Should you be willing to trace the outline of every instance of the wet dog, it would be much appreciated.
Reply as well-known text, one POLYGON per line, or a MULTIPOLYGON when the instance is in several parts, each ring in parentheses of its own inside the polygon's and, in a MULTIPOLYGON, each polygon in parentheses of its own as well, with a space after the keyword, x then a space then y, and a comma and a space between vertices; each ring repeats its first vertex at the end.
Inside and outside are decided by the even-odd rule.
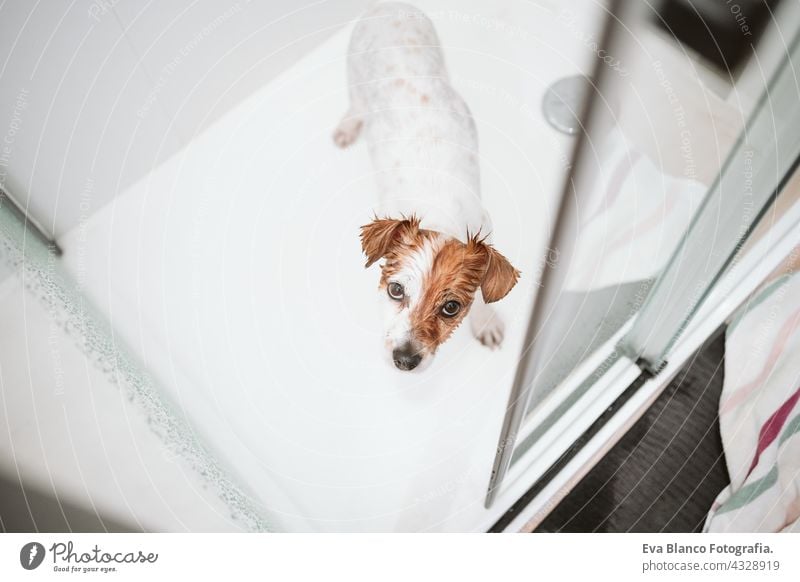
POLYGON ((503 323, 488 304, 505 297, 517 282, 520 273, 490 243, 491 221, 481 203, 477 132, 468 106, 450 84, 439 39, 431 21, 415 7, 399 3, 380 3, 364 14, 356 25, 351 38, 348 58, 349 108, 333 134, 335 143, 344 149, 363 134, 367 142, 379 188, 380 212, 372 222, 362 227, 361 240, 368 267, 383 258, 379 289, 386 299, 386 349, 394 365, 401 370, 422 369, 468 314, 474 336, 487 347, 497 348, 503 340, 503 323))

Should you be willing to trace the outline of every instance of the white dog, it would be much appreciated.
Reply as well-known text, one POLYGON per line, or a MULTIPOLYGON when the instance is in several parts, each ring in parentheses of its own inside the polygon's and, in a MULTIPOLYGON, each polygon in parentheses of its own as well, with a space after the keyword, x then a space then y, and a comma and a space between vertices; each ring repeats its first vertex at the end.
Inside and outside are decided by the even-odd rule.
POLYGON ((387 301, 386 347, 396 367, 403 370, 421 369, 470 311, 471 327, 478 341, 492 348, 499 346, 503 338, 503 324, 487 304, 499 300, 511 290, 519 276, 518 272, 488 241, 492 224, 480 201, 480 179, 476 129, 468 107, 449 82, 441 46, 432 22, 415 7, 399 3, 380 3, 365 13, 356 25, 350 42, 348 64, 350 107, 334 133, 334 142, 344 149, 364 132, 380 189, 381 217, 362 227, 361 239, 368 266, 383 258, 380 288, 387 301))

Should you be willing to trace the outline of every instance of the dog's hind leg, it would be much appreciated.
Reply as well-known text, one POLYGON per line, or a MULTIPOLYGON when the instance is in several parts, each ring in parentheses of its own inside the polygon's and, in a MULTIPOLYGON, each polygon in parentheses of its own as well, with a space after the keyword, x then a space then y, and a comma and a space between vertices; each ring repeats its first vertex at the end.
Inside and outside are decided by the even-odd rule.
POLYGON ((485 303, 482 296, 479 291, 477 292, 468 316, 472 333, 475 338, 483 345, 492 349, 496 349, 500 347, 504 338, 504 324, 501 318, 492 307, 485 303))
POLYGON ((339 123, 333 134, 333 139, 336 145, 341 148, 346 148, 355 142, 359 135, 363 125, 363 120, 359 110, 351 106, 345 114, 339 123))

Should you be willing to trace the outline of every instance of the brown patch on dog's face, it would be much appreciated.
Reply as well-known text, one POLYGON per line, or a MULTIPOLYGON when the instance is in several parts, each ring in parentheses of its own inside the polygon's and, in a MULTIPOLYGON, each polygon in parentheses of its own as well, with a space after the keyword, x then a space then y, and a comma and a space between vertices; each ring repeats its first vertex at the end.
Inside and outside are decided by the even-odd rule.
POLYGON ((408 219, 377 219, 362 228, 362 247, 368 259, 367 267, 382 258, 380 288, 387 300, 386 344, 396 367, 405 370, 415 369, 421 362, 428 362, 441 344, 446 341, 467 315, 479 287, 487 304, 498 300, 507 294, 516 282, 519 274, 501 254, 482 240, 472 236, 466 244, 437 232, 419 228, 419 219, 412 217, 408 219))
POLYGON ((434 257, 433 264, 422 287, 422 294, 411 313, 411 322, 415 337, 425 348, 428 352, 433 353, 444 342, 461 323, 471 307, 475 294, 485 275, 488 263, 487 254, 478 245, 461 243, 453 238, 443 243, 434 257))

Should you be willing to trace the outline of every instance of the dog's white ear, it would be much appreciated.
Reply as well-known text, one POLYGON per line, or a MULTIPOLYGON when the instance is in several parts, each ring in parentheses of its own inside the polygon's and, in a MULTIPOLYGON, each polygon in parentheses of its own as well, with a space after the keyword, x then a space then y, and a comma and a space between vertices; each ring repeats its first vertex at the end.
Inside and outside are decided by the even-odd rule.
POLYGON ((368 267, 386 255, 392 246, 405 234, 409 234, 418 228, 419 222, 415 217, 401 219, 377 218, 370 223, 361 227, 361 241, 362 249, 367 258, 366 267, 368 267))
POLYGON ((493 303, 505 297, 515 285, 519 278, 520 272, 512 266, 508 260, 500 253, 491 246, 492 245, 484 245, 488 252, 488 266, 481 285, 481 292, 486 303, 493 303))

